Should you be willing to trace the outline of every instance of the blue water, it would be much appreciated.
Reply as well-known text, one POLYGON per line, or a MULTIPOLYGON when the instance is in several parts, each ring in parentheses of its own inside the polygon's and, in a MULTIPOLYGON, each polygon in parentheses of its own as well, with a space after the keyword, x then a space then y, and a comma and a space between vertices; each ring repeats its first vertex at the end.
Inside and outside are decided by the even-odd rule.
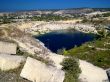
POLYGON ((77 45, 78 46, 79 46, 86 42, 91 41, 95 39, 96 35, 92 34, 89 34, 76 31, 72 32, 68 31, 55 31, 50 33, 49 33, 38 36, 35 36, 36 39, 38 39, 45 44, 46 47, 51 50, 51 51, 56 53, 58 49, 66 48, 67 50, 72 48, 77 45))

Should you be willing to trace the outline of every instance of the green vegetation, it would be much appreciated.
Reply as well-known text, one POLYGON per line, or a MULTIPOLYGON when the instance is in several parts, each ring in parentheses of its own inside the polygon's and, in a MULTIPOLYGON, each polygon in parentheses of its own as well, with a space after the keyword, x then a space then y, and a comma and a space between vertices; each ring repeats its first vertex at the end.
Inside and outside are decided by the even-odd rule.
POLYGON ((100 18, 93 18, 95 17, 88 18, 84 17, 82 21, 82 23, 88 23, 86 24, 90 23, 88 24, 101 25, 109 25, 110 24, 110 20, 108 20, 104 18, 98 17, 100 18))
MULTIPOLYGON (((64 55, 68 55, 73 56, 80 59, 85 60, 92 63, 97 66, 101 67, 105 69, 110 68, 110 35, 109 34, 107 35, 105 36, 107 37, 103 36, 102 37, 97 40, 90 42, 88 42, 79 47, 76 47, 70 50, 69 50, 65 53, 64 54, 64 55)), ((101 34, 103 35, 103 33, 101 34)))
POLYGON ((3 15, 5 16, 0 16, 0 23, 6 24, 7 23, 11 23, 13 21, 9 18, 8 17, 7 15, 3 15))
POLYGON ((63 55, 64 54, 68 54, 68 53, 65 48, 61 48, 63 49, 58 49, 57 52, 57 54, 63 55))
POLYGON ((65 60, 61 63, 63 67, 62 69, 66 72, 64 82, 78 82, 78 78, 80 73, 81 73, 81 71, 79 67, 79 63, 77 59, 73 57, 68 58, 64 59, 65 60))
POLYGON ((109 17, 110 15, 110 13, 105 13, 101 15, 104 17, 109 17))
POLYGON ((66 20, 75 18, 77 17, 70 16, 72 17, 68 16, 64 16, 51 14, 47 14, 46 16, 46 14, 31 16, 33 17, 27 16, 22 17, 22 15, 19 15, 21 16, 14 14, 16 15, 11 14, 7 15, 4 14, 3 16, 0 16, 0 24, 5 24, 19 21, 29 21, 27 20, 36 21, 53 21, 66 20))
POLYGON ((55 21, 64 20, 73 19, 71 17, 65 16, 64 17, 59 15, 51 15, 53 14, 43 15, 43 14, 40 16, 34 16, 29 18, 33 21, 55 21))

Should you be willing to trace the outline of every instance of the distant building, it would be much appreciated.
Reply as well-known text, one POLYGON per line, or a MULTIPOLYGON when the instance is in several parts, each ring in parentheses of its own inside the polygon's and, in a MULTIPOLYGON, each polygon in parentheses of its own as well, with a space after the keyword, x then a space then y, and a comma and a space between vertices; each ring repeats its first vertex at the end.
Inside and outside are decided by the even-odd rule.
POLYGON ((0 54, 16 54, 17 45, 13 43, 6 42, 0 41, 0 54))

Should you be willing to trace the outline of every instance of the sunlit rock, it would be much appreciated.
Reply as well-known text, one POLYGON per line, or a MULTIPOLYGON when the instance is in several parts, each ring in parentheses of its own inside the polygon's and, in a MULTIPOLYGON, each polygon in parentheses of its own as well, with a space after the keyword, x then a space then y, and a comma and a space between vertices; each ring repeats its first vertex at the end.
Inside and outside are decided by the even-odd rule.
POLYGON ((79 78, 83 81, 81 82, 103 82, 108 79, 107 76, 106 71, 103 69, 93 65, 85 61, 80 60, 80 67, 82 71, 82 73, 81 73, 79 78))
POLYGON ((24 68, 23 68, 21 73, 20 76, 34 82, 63 82, 65 74, 62 70, 58 69, 55 67, 47 65, 35 59, 28 57, 25 66, 24 64, 24 68))
POLYGON ((22 64, 25 60, 25 58, 21 56, 9 55, 4 54, 0 54, 0 69, 6 71, 17 68, 21 65, 21 62, 22 64))
POLYGON ((17 45, 13 43, 5 42, 0 41, 0 53, 7 54, 16 54, 16 51, 17 45))

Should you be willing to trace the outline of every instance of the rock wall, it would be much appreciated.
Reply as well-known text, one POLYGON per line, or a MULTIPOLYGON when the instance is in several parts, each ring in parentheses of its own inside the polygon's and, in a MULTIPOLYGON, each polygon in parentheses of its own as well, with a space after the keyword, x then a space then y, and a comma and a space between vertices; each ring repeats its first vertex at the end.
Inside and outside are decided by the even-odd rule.
POLYGON ((77 24, 73 23, 69 22, 71 23, 56 22, 45 22, 47 23, 43 23, 38 25, 37 23, 31 27, 29 28, 24 29, 26 33, 30 33, 34 35, 38 34, 39 33, 44 34, 42 33, 46 33, 57 30, 70 29, 74 29, 82 32, 89 33, 97 33, 97 32, 94 26, 93 25, 83 24, 77 24))

